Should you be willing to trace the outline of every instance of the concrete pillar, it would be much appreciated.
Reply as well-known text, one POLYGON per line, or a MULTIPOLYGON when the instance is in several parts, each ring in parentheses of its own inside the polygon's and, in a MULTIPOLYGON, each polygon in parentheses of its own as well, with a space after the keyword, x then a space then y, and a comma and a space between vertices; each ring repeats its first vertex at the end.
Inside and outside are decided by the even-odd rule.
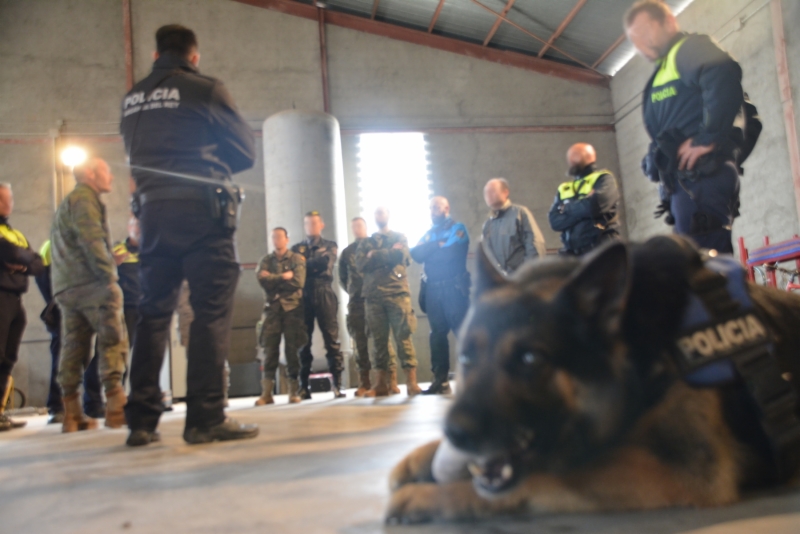
MULTIPOLYGON (((336 118, 323 112, 299 110, 289 110, 268 117, 263 124, 263 139, 267 236, 275 226, 285 227, 289 233, 292 245, 304 239, 303 216, 309 211, 316 210, 321 213, 325 222, 323 237, 336 241, 340 252, 347 245, 348 237, 340 127, 336 118)), ((340 288, 338 283, 334 282, 333 287, 339 296, 339 333, 343 351, 350 348, 345 322, 347 295, 340 288)), ((317 328, 312 341, 312 349, 315 359, 315 370, 320 364, 316 359, 323 358, 325 353, 322 339, 317 328)))

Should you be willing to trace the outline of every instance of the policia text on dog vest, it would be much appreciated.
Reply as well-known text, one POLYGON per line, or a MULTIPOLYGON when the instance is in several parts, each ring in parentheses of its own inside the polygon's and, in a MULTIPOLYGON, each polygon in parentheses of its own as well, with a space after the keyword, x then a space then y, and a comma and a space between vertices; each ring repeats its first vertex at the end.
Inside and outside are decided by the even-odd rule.
POLYGON ((797 415, 798 396, 792 385, 783 377, 774 353, 773 339, 749 296, 745 271, 733 258, 721 256, 716 258, 707 258, 704 266, 695 273, 690 281, 692 290, 688 306, 684 313, 682 330, 676 341, 674 360, 682 371, 684 380, 693 387, 718 387, 736 384, 743 386, 758 408, 761 425, 771 445, 777 475, 782 478, 792 475, 800 462, 800 419, 797 415))

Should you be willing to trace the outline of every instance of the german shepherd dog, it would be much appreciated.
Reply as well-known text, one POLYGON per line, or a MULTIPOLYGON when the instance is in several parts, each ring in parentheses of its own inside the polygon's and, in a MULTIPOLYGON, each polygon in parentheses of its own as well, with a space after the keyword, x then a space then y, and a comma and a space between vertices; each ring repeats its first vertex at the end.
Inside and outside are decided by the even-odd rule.
MULTIPOLYGON (((747 488, 778 484, 768 442, 753 401, 740 385, 700 389, 685 384, 670 353, 680 333, 682 317, 690 296, 690 275, 704 266, 700 253, 688 241, 675 237, 658 237, 639 245, 610 244, 584 259, 546 259, 529 263, 508 279, 495 270, 482 249, 478 252, 477 296, 459 336, 459 378, 457 396, 446 417, 445 432, 448 442, 468 458, 466 475, 443 483, 434 482, 432 466, 439 441, 417 448, 396 466, 390 476, 391 497, 386 521, 408 523, 436 520, 472 520, 502 515, 639 510, 678 506, 706 507, 734 503, 747 488)), ((800 383, 800 296, 748 283, 748 291, 774 341, 775 353, 784 378, 798 391, 800 383)))

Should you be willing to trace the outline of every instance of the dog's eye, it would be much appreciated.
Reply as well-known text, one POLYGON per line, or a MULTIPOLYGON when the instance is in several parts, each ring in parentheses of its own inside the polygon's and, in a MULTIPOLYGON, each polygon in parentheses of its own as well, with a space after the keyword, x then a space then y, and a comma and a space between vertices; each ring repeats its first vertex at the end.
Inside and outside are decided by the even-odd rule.
POLYGON ((522 361, 525 365, 532 366, 541 361, 541 357, 536 354, 532 352, 525 352, 522 356, 522 361))

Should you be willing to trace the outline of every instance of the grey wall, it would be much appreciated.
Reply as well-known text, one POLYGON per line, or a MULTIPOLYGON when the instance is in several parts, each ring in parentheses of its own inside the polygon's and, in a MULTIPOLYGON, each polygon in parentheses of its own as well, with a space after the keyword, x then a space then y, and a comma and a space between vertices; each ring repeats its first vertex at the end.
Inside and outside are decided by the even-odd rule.
MULTIPOLYGON (((37 247, 47 237, 52 211, 52 145, 42 135, 66 118, 66 133, 86 136, 78 141, 115 164, 119 187, 108 199, 113 236, 123 238, 127 216, 127 188, 121 143, 115 137, 96 138, 95 134, 117 134, 119 101, 126 89, 120 1, 67 0, 0 0, 0 115, 0 180, 13 183, 18 201, 14 222, 37 247), (2 144, 2 138, 23 139, 26 144, 2 144)), ((336 27, 327 26, 331 107, 343 128, 390 128, 609 123, 613 113, 611 91, 336 27)), ((323 110, 317 23, 225 0, 132 0, 135 78, 140 79, 150 71, 154 31, 162 24, 177 22, 193 28, 201 39, 201 72, 223 79, 244 115, 256 130, 268 115, 291 108, 323 110)), ((474 242, 486 213, 481 190, 484 182, 494 175, 510 179, 514 201, 530 206, 545 233, 549 248, 559 247, 558 237, 547 228, 546 213, 564 171, 563 155, 571 143, 588 140, 597 146, 602 164, 618 172, 616 137, 610 133, 510 134, 438 134, 429 136, 431 181, 435 192, 450 197, 454 216, 466 222, 474 242)), ((35 288, 24 299, 30 315, 16 378, 35 404, 43 405, 49 372, 46 334, 37 316, 43 305, 35 288)), ((266 251, 262 148, 258 146, 256 167, 235 177, 248 191, 238 237, 240 261, 254 264, 266 251)), ((251 272, 243 272, 237 293, 231 362, 251 362, 255 355, 253 327, 259 315, 263 297, 251 272)), ((345 135, 343 143, 348 216, 359 214, 357 179, 357 137, 345 135)), ((422 379, 430 378, 426 319, 422 317, 415 341, 419 353, 422 379)), ((415 303, 419 267, 411 270, 415 303)))
MULTIPOLYGON (((685 31, 712 34, 740 63, 744 72, 743 85, 760 112, 764 129, 757 146, 745 165, 745 173, 741 181, 742 216, 734 223, 734 239, 743 236, 749 248, 760 247, 766 234, 774 241, 791 238, 799 229, 781 101, 779 93, 770 9, 764 0, 696 0, 677 18, 685 31), (736 31, 741 17, 749 17, 742 28, 736 31)), ((647 149, 649 140, 642 124, 640 102, 642 89, 654 67, 637 56, 613 78, 611 86, 614 104, 618 147, 629 235, 634 240, 669 231, 663 220, 653 220, 652 213, 658 201, 655 188, 641 173, 640 162, 647 149)), ((795 107, 799 110, 800 42, 796 29, 800 16, 800 4, 794 0, 784 0, 782 4, 795 107)))

